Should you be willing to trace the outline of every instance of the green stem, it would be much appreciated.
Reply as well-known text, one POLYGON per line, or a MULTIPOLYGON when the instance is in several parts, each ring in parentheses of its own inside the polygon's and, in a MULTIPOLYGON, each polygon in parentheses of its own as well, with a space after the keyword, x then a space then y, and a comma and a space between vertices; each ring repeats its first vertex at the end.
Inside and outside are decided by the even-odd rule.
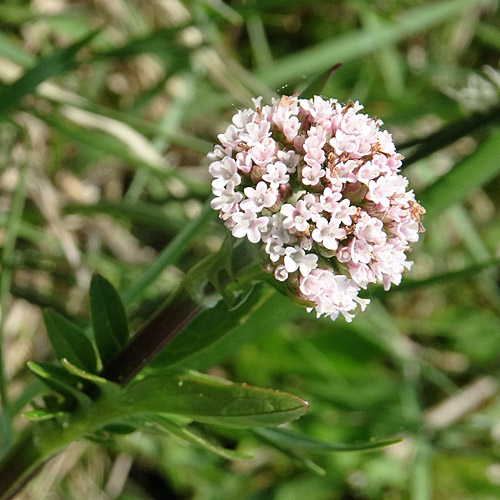
POLYGON ((67 447, 70 443, 79 439, 85 434, 93 431, 111 422, 124 412, 124 408, 119 405, 108 405, 105 400, 97 400, 89 407, 75 414, 68 425, 64 426, 57 422, 53 421, 40 422, 28 429, 0 462, 0 500, 9 500, 13 498, 50 458, 67 447))

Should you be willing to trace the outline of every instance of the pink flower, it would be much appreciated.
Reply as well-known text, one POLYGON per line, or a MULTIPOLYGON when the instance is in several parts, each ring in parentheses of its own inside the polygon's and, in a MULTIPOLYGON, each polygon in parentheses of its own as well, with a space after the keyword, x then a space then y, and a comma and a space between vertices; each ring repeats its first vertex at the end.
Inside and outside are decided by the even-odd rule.
POLYGON ((340 221, 333 219, 329 221, 322 217, 316 222, 316 228, 312 233, 312 239, 318 243, 322 243, 325 248, 329 250, 337 250, 339 240, 344 238, 346 234, 345 230, 339 227, 340 221))
POLYGON ((261 181, 257 185, 255 189, 251 187, 245 187, 244 192, 246 199, 239 204, 243 210, 249 209, 260 213, 264 208, 270 207, 276 203, 277 199, 277 195, 265 182, 261 181))
POLYGON ((295 206, 290 204, 286 204, 282 206, 280 212, 285 218, 283 222, 283 227, 288 230, 294 230, 299 232, 303 232, 307 230, 309 226, 308 222, 311 217, 311 214, 307 208, 306 204, 303 200, 299 200, 295 206))
POLYGON ((261 238, 261 233, 265 231, 269 220, 268 217, 257 217, 257 214, 253 211, 249 209, 244 212, 236 212, 231 217, 231 221, 233 225, 232 230, 232 234, 237 238, 247 237, 250 242, 255 243, 259 242, 261 238))
POLYGON ((210 205, 220 212, 220 217, 236 237, 262 244, 263 267, 278 280, 287 282, 287 290, 313 305, 318 316, 324 315, 334 319, 341 315, 350 322, 356 312, 365 308, 368 301, 358 297, 359 290, 379 281, 386 289, 401 281, 402 274, 412 266, 406 259, 409 243, 417 240, 422 227, 419 219, 425 211, 417 202, 413 192, 407 190, 408 181, 399 173, 402 157, 396 151, 390 134, 380 129, 382 122, 360 112, 363 107, 357 102, 343 106, 335 100, 316 96, 310 100, 284 96, 272 101, 272 105, 262 105, 262 98, 253 99, 256 109, 240 110, 233 118, 233 122, 219 138, 220 142, 209 155, 214 197, 210 205))

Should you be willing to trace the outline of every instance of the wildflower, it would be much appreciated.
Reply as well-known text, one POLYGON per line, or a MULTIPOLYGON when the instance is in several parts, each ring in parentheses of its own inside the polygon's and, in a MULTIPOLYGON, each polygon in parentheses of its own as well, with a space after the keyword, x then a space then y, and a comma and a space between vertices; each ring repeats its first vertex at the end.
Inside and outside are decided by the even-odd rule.
POLYGON ((261 106, 262 98, 254 99, 255 110, 247 109, 238 112, 210 155, 213 194, 212 208, 220 211, 220 216, 235 237, 263 244, 264 268, 278 280, 287 283, 287 289, 304 303, 312 305, 318 316, 327 316, 335 319, 341 314, 350 322, 358 310, 364 310, 369 301, 359 297, 359 292, 370 284, 379 282, 387 289, 400 283, 403 272, 412 266, 406 257, 410 242, 415 242, 423 229, 419 217, 426 212, 417 202, 412 191, 407 191, 408 180, 399 174, 403 157, 396 152, 391 135, 380 128, 382 122, 362 113, 362 106, 357 102, 343 106, 335 100, 316 96, 312 99, 302 99, 292 96, 273 100, 271 105, 261 106))

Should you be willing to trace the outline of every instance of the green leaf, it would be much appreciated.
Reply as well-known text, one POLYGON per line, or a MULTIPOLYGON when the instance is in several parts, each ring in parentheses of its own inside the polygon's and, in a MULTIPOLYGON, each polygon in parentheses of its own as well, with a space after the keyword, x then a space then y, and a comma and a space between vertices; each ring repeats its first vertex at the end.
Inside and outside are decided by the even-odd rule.
POLYGON ((387 24, 386 29, 375 31, 369 27, 357 30, 352 30, 301 51, 293 53, 273 62, 272 66, 264 68, 257 72, 257 76, 265 83, 272 87, 288 84, 300 78, 305 74, 312 74, 324 71, 332 65, 332 56, 338 61, 346 62, 372 53, 381 48, 393 45, 437 24, 451 21, 450 17, 458 15, 466 8, 471 8, 479 4, 482 0, 449 0, 445 1, 429 3, 410 9, 396 16, 392 22, 387 24))
POLYGON ((44 320, 48 335, 53 348, 58 358, 66 358, 73 364, 81 368, 90 372, 96 372, 97 363, 95 353, 92 344, 83 331, 72 322, 60 314, 53 310, 46 310, 44 313, 44 320))
MULTIPOLYGON (((124 294, 124 303, 129 304, 148 286, 161 275, 162 271, 169 265, 175 264, 192 241, 206 225, 209 220, 216 214, 210 207, 210 205, 207 201, 198 217, 188 223, 183 225, 183 229, 175 236, 144 273, 124 294)), ((156 214, 159 208, 155 207, 156 214)), ((163 220, 169 220, 166 216, 163 220)), ((165 221, 161 224, 165 225, 165 221)))
POLYGON ((484 141, 474 153, 460 161, 447 173, 438 179, 418 196, 420 202, 426 210, 424 222, 431 220, 448 207, 462 200, 472 191, 484 185, 500 173, 500 129, 484 141))
POLYGON ((190 367, 197 366, 197 362, 203 359, 203 352, 210 346, 229 334, 235 329, 245 323, 248 318, 266 302, 273 293, 271 289, 260 286, 255 286, 247 300, 238 308, 230 311, 225 301, 220 301, 215 307, 205 310, 188 325, 162 352, 153 363, 152 366, 164 367, 182 364, 190 367))
POLYGON ((78 377, 92 382, 98 385, 106 385, 111 383, 109 381, 92 373, 87 372, 74 365, 67 359, 63 358, 61 362, 64 368, 70 373, 78 377))
POLYGON ((27 364, 28 369, 47 386, 63 396, 71 402, 78 402, 80 405, 85 406, 92 402, 90 398, 80 390, 80 384, 78 380, 63 369, 57 366, 46 363, 37 363, 30 361, 27 364))
POLYGON ((199 422, 221 426, 242 428, 278 425, 296 419, 306 413, 308 406, 306 402, 295 396, 279 391, 252 387, 245 384, 237 384, 226 380, 210 377, 193 372, 178 374, 167 369, 125 386, 120 400, 136 413, 168 413, 185 416, 199 422))
POLYGON ((69 413, 60 411, 55 412, 38 409, 26 412, 21 415, 29 420, 37 422, 40 421, 52 419, 56 418, 69 416, 69 413))
POLYGON ((0 116, 4 115, 16 107, 24 96, 33 93, 40 83, 55 75, 59 74, 70 68, 75 62, 76 54, 98 34, 101 30, 96 30, 88 34, 82 39, 67 47, 57 51, 45 58, 39 59, 37 65, 26 71, 24 75, 16 81, 3 89, 0 93, 0 116))
POLYGON ((322 73, 313 80, 300 94, 300 98, 309 99, 316 95, 322 96, 331 79, 336 70, 341 67, 342 63, 337 63, 326 71, 322 73))
POLYGON ((252 432, 256 438, 266 444, 270 445, 284 454, 293 462, 300 466, 304 467, 310 471, 318 475, 323 476, 327 473, 325 470, 310 459, 299 454, 293 449, 274 439, 270 438, 265 433, 259 432, 263 429, 253 429, 252 432))
POLYGON ((156 426, 173 434, 187 442, 205 449, 224 458, 231 460, 240 459, 251 459, 252 456, 227 449, 209 440, 191 427, 190 428, 180 425, 165 417, 157 415, 150 419, 156 426))
POLYGON ((271 440, 276 441, 284 445, 297 448, 313 450, 319 452, 328 452, 333 451, 337 452, 354 451, 369 451, 374 450, 401 442, 403 439, 395 439, 375 441, 371 441, 367 443, 350 444, 325 442, 317 440, 306 435, 295 432, 291 430, 280 428, 275 429, 257 429, 254 433, 265 436, 271 440))
POLYGON ((124 307, 118 294, 110 282, 100 275, 97 274, 93 276, 90 288, 90 297, 91 319, 96 344, 103 364, 105 364, 113 358, 124 346, 127 343, 129 336, 128 324, 124 307))
POLYGON ((470 135, 484 128, 500 122, 500 105, 497 105, 485 112, 472 115, 447 124, 437 131, 425 137, 410 140, 398 146, 398 150, 416 147, 411 153, 406 155, 403 164, 403 168, 407 167, 421 159, 429 156, 433 153, 442 149, 452 144, 464 136, 470 135))

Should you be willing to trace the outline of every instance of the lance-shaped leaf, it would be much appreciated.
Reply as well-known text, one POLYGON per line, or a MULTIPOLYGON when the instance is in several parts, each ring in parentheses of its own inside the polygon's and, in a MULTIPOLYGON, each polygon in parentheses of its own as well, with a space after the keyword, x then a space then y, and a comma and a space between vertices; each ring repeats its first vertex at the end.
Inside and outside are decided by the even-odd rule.
POLYGON ((211 452, 229 460, 242 459, 251 459, 252 456, 235 451, 227 449, 213 442, 192 427, 180 425, 170 419, 160 415, 153 415, 150 420, 159 429, 168 431, 187 442, 196 446, 199 446, 211 452))
POLYGON ((72 322, 60 314, 53 310, 46 310, 44 313, 44 320, 48 335, 53 348, 58 358, 66 358, 73 364, 92 373, 96 371, 96 357, 92 344, 83 331, 72 322))
POLYGON ((303 467, 316 474, 322 476, 326 474, 325 470, 309 458, 302 455, 292 448, 276 440, 270 438, 260 431, 264 429, 253 429, 252 431, 255 437, 264 443, 273 447, 287 456, 291 461, 299 466, 303 467))
POLYGON ((37 363, 30 361, 27 366, 31 372, 45 384, 52 389, 63 396, 68 400, 74 402, 78 402, 81 406, 85 406, 91 402, 90 398, 80 390, 79 381, 65 370, 57 366, 46 363, 37 363))
POLYGON ((124 346, 127 343, 129 336, 128 324, 124 307, 119 295, 110 282, 100 275, 97 274, 93 276, 90 288, 90 299, 91 317, 95 340, 103 364, 105 364, 113 358, 124 346))
POLYGON ((135 413, 168 413, 185 416, 199 422, 221 426, 243 428, 275 426, 296 419, 306 413, 309 404, 297 397, 280 391, 253 387, 203 375, 192 372, 180 374, 166 370, 162 371, 130 384, 121 393, 120 404, 124 404, 135 413))
POLYGON ((262 305, 269 299, 273 291, 260 286, 252 289, 250 296, 239 308, 229 311, 226 302, 221 301, 213 308, 205 310, 186 327, 179 336, 174 339, 163 351, 153 363, 153 366, 161 367, 177 365, 181 364, 190 368, 197 368, 199 361, 203 361, 203 354, 205 350, 242 324, 262 305))
POLYGON ((281 445, 298 449, 306 449, 319 452, 328 452, 333 451, 337 452, 356 451, 370 451, 401 442, 400 438, 349 444, 347 443, 333 443, 317 440, 306 435, 287 429, 280 428, 278 429, 261 429, 255 430, 255 434, 266 437, 270 441, 281 444, 281 445))

